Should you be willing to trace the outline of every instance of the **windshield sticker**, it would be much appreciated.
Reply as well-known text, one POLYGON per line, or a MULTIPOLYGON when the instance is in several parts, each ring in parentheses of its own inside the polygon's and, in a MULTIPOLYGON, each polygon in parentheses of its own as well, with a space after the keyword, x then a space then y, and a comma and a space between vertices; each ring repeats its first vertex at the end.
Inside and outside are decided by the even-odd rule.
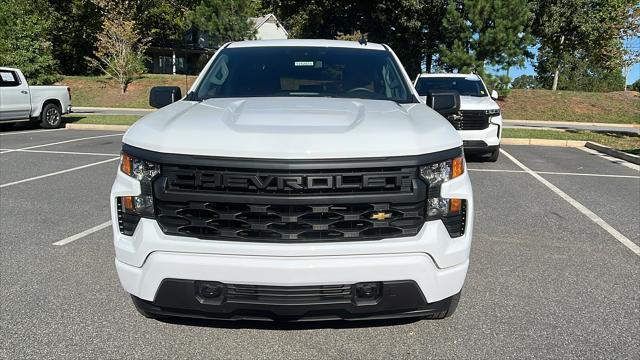
POLYGON ((3 81, 10 82, 14 82, 15 80, 12 73, 8 72, 0 72, 0 75, 3 81))
POLYGON ((314 61, 295 61, 294 64, 294 66, 299 67, 303 67, 301 66, 308 67, 314 67, 315 63, 314 61))
POLYGON ((478 77, 474 76, 469 76, 464 78, 466 79, 464 80, 475 81, 480 81, 480 79, 478 77))

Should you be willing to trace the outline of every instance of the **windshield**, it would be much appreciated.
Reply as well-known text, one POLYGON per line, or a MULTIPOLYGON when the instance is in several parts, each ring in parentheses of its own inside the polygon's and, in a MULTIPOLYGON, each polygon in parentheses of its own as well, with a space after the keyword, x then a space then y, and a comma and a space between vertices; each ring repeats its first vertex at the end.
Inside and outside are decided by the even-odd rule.
POLYGON ((392 56, 389 51, 342 48, 310 47, 254 47, 250 48, 229 48, 221 49, 214 62, 208 69, 202 81, 195 90, 195 96, 200 99, 227 97, 332 97, 389 100, 405 103, 415 101, 392 56))
POLYGON ((484 97, 488 95, 482 81, 477 76, 471 76, 466 78, 460 77, 423 77, 419 78, 416 84, 416 89, 420 96, 426 96, 428 91, 437 90, 455 90, 462 96, 484 97))

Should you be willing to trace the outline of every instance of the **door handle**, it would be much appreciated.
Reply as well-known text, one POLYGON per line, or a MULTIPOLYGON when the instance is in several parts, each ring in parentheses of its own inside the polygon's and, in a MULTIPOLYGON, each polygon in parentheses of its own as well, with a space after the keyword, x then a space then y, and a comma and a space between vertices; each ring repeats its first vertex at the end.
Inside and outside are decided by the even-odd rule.
POLYGON ((21 93, 24 94, 28 94, 28 91, 26 90, 22 90, 21 93))

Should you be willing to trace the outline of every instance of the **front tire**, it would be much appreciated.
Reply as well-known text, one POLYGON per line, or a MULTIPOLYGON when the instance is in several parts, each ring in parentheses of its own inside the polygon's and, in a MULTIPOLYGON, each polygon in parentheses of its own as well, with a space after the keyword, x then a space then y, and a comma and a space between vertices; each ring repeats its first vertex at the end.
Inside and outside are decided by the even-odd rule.
POLYGON ((500 152, 499 148, 489 153, 489 157, 487 159, 488 162, 495 162, 498 160, 500 153, 500 152))
POLYGON ((49 103, 44 106, 40 115, 40 123, 41 127, 48 129, 59 128, 62 124, 62 115, 61 110, 59 106, 53 103, 49 103))

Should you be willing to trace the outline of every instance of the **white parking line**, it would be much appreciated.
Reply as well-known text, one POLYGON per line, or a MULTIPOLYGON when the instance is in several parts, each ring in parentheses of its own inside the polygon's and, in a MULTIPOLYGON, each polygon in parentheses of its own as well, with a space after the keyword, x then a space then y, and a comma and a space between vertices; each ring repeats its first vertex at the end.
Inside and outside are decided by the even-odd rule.
POLYGON ((54 131, 67 130, 64 128, 61 128, 57 129, 50 129, 36 130, 32 130, 13 132, 9 132, 0 134, 0 136, 5 136, 23 134, 37 133, 44 132, 50 132, 54 131))
POLYGON ((500 151, 518 166, 535 178, 562 198, 610 234, 617 240, 637 255, 640 256, 640 246, 637 245, 607 223, 601 218, 583 205, 574 199, 557 187, 545 179, 537 173, 528 168, 514 157, 502 149, 500 151))
POLYGON ((0 151, 0 154, 4 154, 13 152, 17 151, 34 149, 43 147, 56 145, 86 140, 102 138, 108 137, 119 136, 123 136, 123 134, 109 134, 107 135, 103 135, 81 138, 73 139, 51 143, 32 146, 18 149, 14 149, 2 151, 0 151))
POLYGON ((61 154, 80 155, 84 155, 105 156, 119 156, 119 154, 115 153, 103 153, 81 152, 74 152, 62 151, 40 150, 32 150, 12 149, 0 148, 0 151, 7 150, 12 150, 12 152, 21 152, 32 153, 55 154, 61 154))
POLYGON ((79 239, 103 229, 110 226, 112 222, 111 223, 111 220, 106 222, 86 230, 79 233, 58 241, 53 243, 51 244, 55 246, 60 246, 65 245, 79 239))
POLYGON ((114 161, 119 159, 119 157, 113 158, 93 163, 72 168, 55 172, 34 177, 25 179, 4 184, 0 185, 0 188, 4 188, 10 186, 23 183, 40 179, 48 177, 66 173, 82 169, 114 161))
MULTIPOLYGON (((628 175, 603 174, 583 173, 557 172, 539 171, 534 171, 535 173, 540 174, 558 175, 577 176, 602 177, 617 178, 621 178, 640 179, 640 176, 628 175)), ((469 171, 476 172, 497 172, 520 173, 528 173, 527 171, 521 170, 497 169, 481 169, 469 168, 469 171)))

